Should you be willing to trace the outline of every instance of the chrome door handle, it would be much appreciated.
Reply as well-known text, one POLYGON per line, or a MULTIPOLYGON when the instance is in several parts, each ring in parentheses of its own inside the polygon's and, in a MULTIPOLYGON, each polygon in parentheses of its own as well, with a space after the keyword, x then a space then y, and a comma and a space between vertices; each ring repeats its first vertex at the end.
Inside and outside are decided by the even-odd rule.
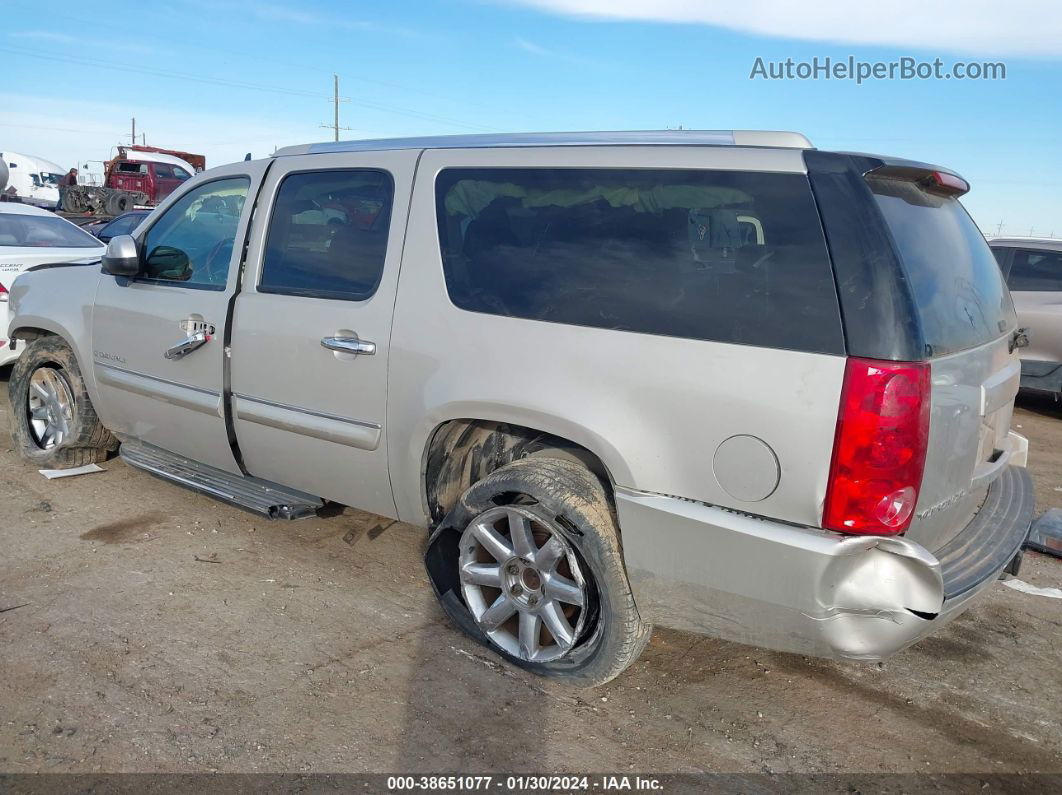
POLYGON ((357 337, 342 337, 335 336, 331 337, 326 337, 321 340, 321 345, 330 350, 345 353, 368 355, 374 355, 376 352, 376 344, 373 342, 362 340, 357 337))
POLYGON ((168 349, 164 353, 164 357, 169 360, 176 360, 196 350, 203 345, 212 339, 204 330, 193 334, 168 349))

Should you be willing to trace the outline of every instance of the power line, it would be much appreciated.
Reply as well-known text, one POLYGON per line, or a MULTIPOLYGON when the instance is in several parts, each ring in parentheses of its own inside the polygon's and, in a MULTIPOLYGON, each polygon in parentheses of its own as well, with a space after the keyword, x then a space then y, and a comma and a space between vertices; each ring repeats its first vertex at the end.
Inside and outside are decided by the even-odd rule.
MULTIPOLYGON (((294 89, 289 89, 241 81, 228 80, 153 68, 119 65, 106 61, 85 56, 75 56, 64 54, 43 54, 30 50, 7 46, 0 46, 0 51, 52 61, 166 78, 285 95, 319 99, 323 98, 332 99, 329 95, 294 89)), ((410 109, 362 99, 348 98, 351 103, 364 107, 405 116, 478 131, 495 131, 495 128, 463 122, 410 109)))
MULTIPOLYGON (((285 66, 314 72, 325 73, 331 71, 322 67, 276 58, 272 51, 267 58, 258 52, 235 49, 229 46, 224 48, 212 47, 191 41, 185 41, 180 43, 182 48, 192 48, 205 52, 217 53, 227 56, 234 56, 267 64, 285 66)), ((465 97, 450 96, 393 82, 369 78, 356 74, 352 77, 345 75, 345 79, 362 83, 397 89, 467 106, 480 108, 499 115, 502 111, 498 108, 472 101, 465 97)), ((53 14, 49 10, 49 16, 68 20, 88 29, 98 25, 99 21, 73 16, 69 14, 53 14)), ((22 5, 28 7, 32 4, 23 2, 22 5)), ((172 13, 173 7, 165 9, 172 13)))

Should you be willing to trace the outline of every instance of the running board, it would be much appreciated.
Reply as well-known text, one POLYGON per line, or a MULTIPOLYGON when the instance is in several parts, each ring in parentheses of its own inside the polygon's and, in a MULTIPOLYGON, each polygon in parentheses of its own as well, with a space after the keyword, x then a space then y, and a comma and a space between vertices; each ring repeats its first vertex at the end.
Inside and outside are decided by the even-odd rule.
POLYGON ((300 519, 314 516, 325 503, 318 497, 252 477, 235 475, 140 442, 126 441, 121 444, 120 457, 129 465, 159 477, 271 519, 300 519))

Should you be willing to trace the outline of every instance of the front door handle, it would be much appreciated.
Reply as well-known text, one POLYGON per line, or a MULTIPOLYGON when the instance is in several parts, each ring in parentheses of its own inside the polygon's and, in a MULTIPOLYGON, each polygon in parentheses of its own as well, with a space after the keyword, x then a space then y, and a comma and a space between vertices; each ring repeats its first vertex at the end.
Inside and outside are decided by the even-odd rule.
POLYGON ((334 336, 330 337, 324 337, 321 341, 321 345, 326 348, 333 351, 358 355, 374 355, 376 352, 376 344, 356 337, 344 336, 334 336))
POLYGON ((169 360, 174 360, 179 359, 196 350, 208 342, 212 338, 204 331, 200 331, 191 335, 168 349, 164 353, 164 357, 169 360))

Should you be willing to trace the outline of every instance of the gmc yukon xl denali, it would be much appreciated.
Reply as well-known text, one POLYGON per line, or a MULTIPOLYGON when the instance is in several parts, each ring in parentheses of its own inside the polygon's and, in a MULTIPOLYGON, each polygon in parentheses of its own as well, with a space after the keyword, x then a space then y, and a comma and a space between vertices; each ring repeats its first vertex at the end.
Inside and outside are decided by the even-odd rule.
POLYGON ((516 665, 590 686, 613 678, 638 656, 654 623, 809 655, 864 660, 885 658, 952 620, 1017 557, 1033 511, 1025 439, 1009 430, 1020 374, 1014 309, 991 251, 958 200, 969 186, 945 168, 887 157, 819 151, 793 132, 683 132, 479 136, 318 144, 284 148, 269 158, 216 168, 188 180, 130 236, 113 237, 100 266, 51 267, 21 275, 12 287, 10 336, 30 342, 9 379, 15 444, 33 466, 64 467, 102 460, 113 449, 134 467, 270 516, 298 519, 333 501, 427 527, 425 569, 444 610, 460 628, 516 665))

